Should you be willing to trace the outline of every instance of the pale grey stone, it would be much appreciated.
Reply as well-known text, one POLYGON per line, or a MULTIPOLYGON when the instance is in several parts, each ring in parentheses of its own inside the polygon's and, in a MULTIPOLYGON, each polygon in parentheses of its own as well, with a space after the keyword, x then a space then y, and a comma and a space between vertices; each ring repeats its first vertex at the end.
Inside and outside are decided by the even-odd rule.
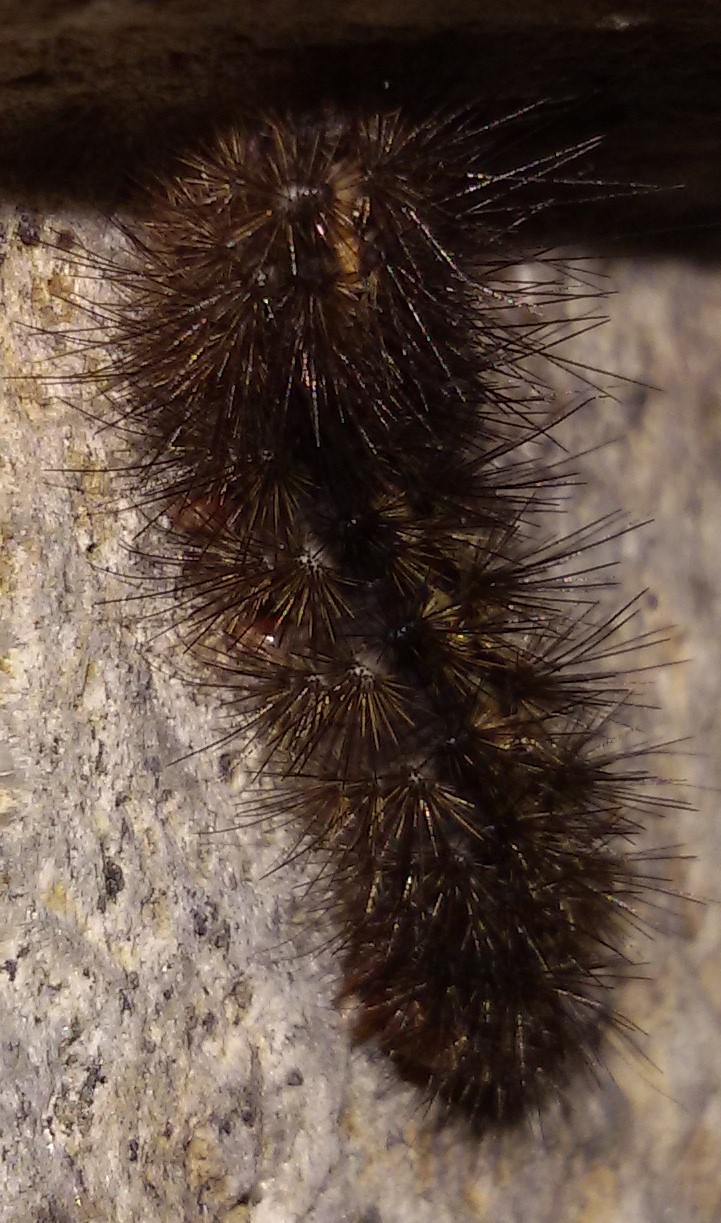
MULTIPOLYGON (((118 453, 118 441, 77 409, 95 410, 91 387, 64 387, 46 380, 78 362, 62 332, 83 322, 71 305, 73 265, 61 251, 22 240, 28 229, 8 206, 0 327, 4 369, 0 490, 3 772, 14 769, 13 809, 0 833, 0 1039, 3 1220, 26 1221, 289 1223, 501 1223, 585 1220, 589 1223, 712 1222, 721 1212, 719 1057, 719 782, 721 535, 719 531, 721 278, 715 270, 672 260, 620 261, 596 269, 609 275, 608 325, 572 341, 573 357, 639 381, 612 380, 618 401, 593 403, 563 428, 572 451, 618 439, 581 460, 585 486, 573 489, 566 529, 618 507, 653 524, 616 540, 621 600, 642 588, 641 624, 670 630, 662 654, 675 665, 650 677, 659 709, 649 718, 656 740, 693 736, 693 743, 656 762, 665 776, 687 778, 698 813, 670 816, 649 838, 691 854, 668 865, 672 888, 702 899, 657 917, 669 932, 635 940, 644 978, 623 986, 621 1008, 641 1029, 638 1058, 622 1048, 596 1090, 580 1092, 570 1119, 550 1117, 543 1131, 482 1141, 426 1127, 416 1098, 372 1051, 349 1049, 346 1019, 332 1005, 338 981, 324 921, 309 916, 303 888, 310 870, 301 863, 270 874, 292 837, 265 825, 212 833, 233 825, 253 762, 205 749, 228 726, 214 695, 181 680, 170 643, 153 640, 152 600, 131 601, 143 589, 116 575, 137 572, 127 550, 140 517, 113 510, 113 484, 103 469, 118 453)), ((102 221, 69 212, 37 217, 42 241, 66 227, 99 252, 115 240, 102 221)))

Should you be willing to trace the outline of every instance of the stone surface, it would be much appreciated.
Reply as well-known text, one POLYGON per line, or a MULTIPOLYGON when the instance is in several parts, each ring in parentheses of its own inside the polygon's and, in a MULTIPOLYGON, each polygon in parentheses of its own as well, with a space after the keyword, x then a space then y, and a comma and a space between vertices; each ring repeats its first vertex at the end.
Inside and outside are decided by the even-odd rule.
MULTIPOLYGON (((273 873, 291 838, 262 824, 230 831, 253 764, 225 747, 201 751, 228 728, 213 694, 183 681, 151 617, 155 600, 121 574, 138 575, 131 548, 138 515, 118 514, 106 468, 117 453, 117 440, 92 421, 92 387, 52 382, 79 361, 64 333, 83 319, 70 303, 76 266, 55 242, 67 230, 96 252, 115 241, 102 219, 68 209, 43 216, 6 206, 0 326, 4 370, 0 472, 2 707, 5 822, 0 832, 0 1117, 3 1217, 10 1223, 195 1223, 515 1223, 575 1220, 585 1223, 711 1223, 721 1213, 721 1108, 719 955, 721 642, 721 378, 721 276, 715 268, 671 259, 618 260, 595 269, 609 279, 608 324, 571 341, 573 358, 627 377, 609 379, 617 400, 593 403, 564 426, 563 443, 582 451, 585 486, 572 488, 567 529, 618 507, 651 524, 616 541, 621 599, 643 588, 641 623, 652 630, 673 624, 662 653, 673 665, 651 676, 653 738, 695 740, 657 763, 664 775, 687 777, 699 813, 671 816, 652 842, 684 846, 691 857, 671 864, 672 886, 707 902, 661 905, 657 938, 636 945, 645 978, 624 986, 622 1008, 642 1030, 639 1056, 611 1053, 613 1077, 579 1093, 570 1118, 548 1118, 542 1132, 477 1142, 450 1128, 439 1133, 426 1127, 415 1097, 370 1050, 350 1051, 345 1020, 332 1006, 337 978, 324 924, 308 915, 303 863, 273 873)), ((559 369, 560 396, 579 390, 559 369)), ((82 358, 91 369, 103 356, 92 350, 82 358)))

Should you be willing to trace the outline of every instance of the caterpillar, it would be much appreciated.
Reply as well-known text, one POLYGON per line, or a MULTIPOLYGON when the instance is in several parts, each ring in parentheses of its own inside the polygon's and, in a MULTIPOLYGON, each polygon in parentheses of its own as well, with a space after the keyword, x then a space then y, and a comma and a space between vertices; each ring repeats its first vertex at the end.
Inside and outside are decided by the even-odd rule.
POLYGON ((533 285, 518 281, 519 226, 552 199, 581 198, 588 185, 568 169, 590 146, 521 159, 529 128, 529 111, 488 122, 469 104, 429 112, 361 102, 356 106, 249 113, 154 188, 142 223, 125 228, 126 260, 93 267, 111 278, 117 300, 101 312, 113 359, 95 378, 118 409, 115 421, 137 453, 123 474, 163 541, 156 559, 170 583, 177 621, 190 647, 225 691, 234 736, 257 744, 274 793, 245 803, 238 817, 293 823, 298 844, 319 860, 319 894, 337 932, 343 996, 355 1005, 355 1037, 373 1043, 441 1109, 460 1110, 475 1128, 504 1127, 538 1113, 580 1073, 595 1071, 607 1033, 630 1027, 613 1005, 613 987, 625 970, 624 945, 645 891, 662 885, 627 845, 663 800, 651 800, 642 767, 627 768, 618 741, 632 700, 615 636, 633 614, 632 604, 610 614, 594 608, 603 573, 592 551, 618 529, 614 518, 550 543, 539 542, 534 518, 556 503, 569 469, 539 455, 556 413, 537 366, 553 361, 560 290, 549 258, 533 285))

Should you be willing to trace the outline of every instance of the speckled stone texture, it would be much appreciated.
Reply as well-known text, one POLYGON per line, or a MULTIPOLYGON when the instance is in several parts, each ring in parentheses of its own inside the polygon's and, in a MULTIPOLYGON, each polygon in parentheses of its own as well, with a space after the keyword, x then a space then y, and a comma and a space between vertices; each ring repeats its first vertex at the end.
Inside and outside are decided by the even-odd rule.
MULTIPOLYGON (((0 324, 3 368, 0 465, 0 725, 5 819, 0 835, 0 1198, 7 1223, 528 1223, 711 1223, 721 1215, 721 1062, 719 727, 721 704, 721 275, 712 265, 657 258, 609 261, 595 270, 608 278, 607 325, 574 339, 568 351, 577 360, 624 377, 598 376, 616 398, 592 403, 562 428, 563 444, 587 452, 580 465, 585 483, 572 489, 566 529, 620 507, 647 526, 616 541, 620 601, 644 588, 638 629, 671 627, 661 653, 672 664, 648 677, 654 739, 694 738, 657 762, 664 776, 687 778, 697 813, 670 816, 651 842, 684 846, 688 855, 669 866, 673 887, 706 903, 660 903, 658 936, 634 942, 643 977, 623 987, 621 1008, 642 1030, 639 1055, 610 1051, 612 1077, 579 1092, 570 1117, 548 1117, 541 1132, 480 1141, 426 1126, 416 1098, 370 1050, 349 1050, 346 1018, 332 1006, 337 977, 324 923, 309 916, 304 863, 273 872, 292 836, 262 825, 227 832, 253 767, 229 746, 201 751, 228 728, 214 695, 178 675, 185 669, 150 614, 156 606, 131 551, 138 515, 118 513, 106 467, 117 453, 117 440, 92 421, 92 387, 52 382, 79 362, 64 332, 83 323, 71 304, 73 264, 54 244, 65 230, 95 252, 116 241, 104 221, 76 209, 37 214, 5 205, 0 324)), ((579 389, 559 370, 559 397, 579 389)), ((93 350, 81 358, 91 370, 103 357, 93 350)))

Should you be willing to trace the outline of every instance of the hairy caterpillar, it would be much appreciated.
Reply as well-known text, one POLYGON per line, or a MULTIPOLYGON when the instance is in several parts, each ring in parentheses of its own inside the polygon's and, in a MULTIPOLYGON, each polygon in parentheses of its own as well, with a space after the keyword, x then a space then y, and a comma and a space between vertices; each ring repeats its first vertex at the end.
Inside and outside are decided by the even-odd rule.
POLYGON ((615 630, 629 612, 593 617, 595 562, 584 554, 613 530, 607 522, 545 547, 533 540, 533 515, 552 502, 565 475, 532 453, 554 415, 532 361, 553 355, 555 285, 525 288, 514 281, 517 225, 555 193, 583 194, 563 167, 583 150, 519 160, 527 115, 483 125, 473 107, 430 114, 361 105, 338 114, 327 109, 249 116, 157 189, 143 224, 128 231, 129 259, 105 268, 120 296, 101 318, 114 343, 113 363, 100 375, 139 451, 126 476, 154 522, 167 524, 162 558, 188 639, 225 687, 241 732, 258 738, 277 793, 246 815, 295 820, 300 844, 320 856, 323 896, 339 927, 345 992, 359 1003, 356 1033, 373 1040, 434 1099, 461 1107, 476 1125, 505 1124, 537 1111, 579 1068, 594 1069, 603 1032, 624 1023, 612 1008, 611 987, 623 968, 624 929, 649 881, 620 842, 631 840, 649 804, 638 776, 626 777, 612 728, 630 699, 623 679, 608 670, 615 630))

